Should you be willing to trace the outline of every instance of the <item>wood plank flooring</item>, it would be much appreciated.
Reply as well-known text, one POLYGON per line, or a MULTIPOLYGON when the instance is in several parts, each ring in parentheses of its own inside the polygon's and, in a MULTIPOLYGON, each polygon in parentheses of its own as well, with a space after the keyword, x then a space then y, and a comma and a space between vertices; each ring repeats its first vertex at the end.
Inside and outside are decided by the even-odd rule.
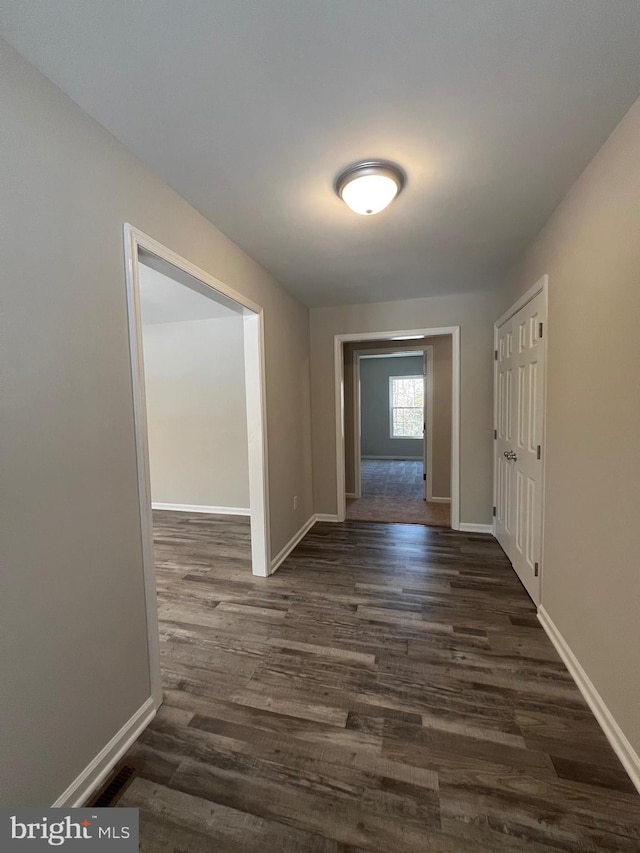
POLYGON ((496 851, 640 851, 640 799, 537 620, 533 606, 493 538, 419 526, 360 523, 318 524, 269 580, 250 576, 248 519, 154 512, 165 704, 129 753, 145 766, 118 805, 141 808, 141 851, 300 853, 358 853, 362 851, 492 853, 496 851))
POLYGON ((444 527, 450 526, 450 507, 449 503, 433 502, 428 502, 422 499, 418 500, 372 496, 374 497, 346 498, 346 518, 350 521, 358 521, 407 524, 420 524, 429 526, 444 527))

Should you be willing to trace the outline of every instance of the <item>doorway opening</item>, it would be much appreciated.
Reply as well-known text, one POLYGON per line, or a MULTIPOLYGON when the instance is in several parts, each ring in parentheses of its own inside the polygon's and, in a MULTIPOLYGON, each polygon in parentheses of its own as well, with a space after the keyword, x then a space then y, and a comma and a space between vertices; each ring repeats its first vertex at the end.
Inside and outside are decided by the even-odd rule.
POLYGON ((225 574, 246 572, 264 578, 270 573, 270 555, 267 490, 264 372, 263 317, 260 307, 130 225, 124 227, 130 353, 133 385, 135 431, 148 638, 153 698, 158 706, 162 700, 157 592, 169 578, 158 577, 159 569, 197 575, 214 569, 216 558, 223 558, 225 574))
POLYGON ((335 336, 338 510, 338 519, 425 524, 458 528, 459 520, 459 327, 335 336))

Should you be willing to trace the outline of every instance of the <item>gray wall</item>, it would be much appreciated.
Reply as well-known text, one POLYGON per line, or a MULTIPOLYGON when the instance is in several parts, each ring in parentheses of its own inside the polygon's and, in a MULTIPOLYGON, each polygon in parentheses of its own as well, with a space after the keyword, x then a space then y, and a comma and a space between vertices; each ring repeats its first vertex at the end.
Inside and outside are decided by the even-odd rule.
POLYGON ((0 327, 2 378, 0 477, 3 491, 0 620, 3 638, 0 713, 3 731, 0 761, 1 805, 47 805, 56 799, 150 696, 123 255, 123 223, 128 221, 264 307, 272 554, 276 554, 312 514, 309 394, 309 313, 264 271, 4 42, 0 42, 0 127, 2 154, 0 181, 2 292, 0 327), (299 495, 299 509, 292 510, 292 495, 299 495))
POLYGON ((544 274, 549 274, 549 292, 544 537, 542 568, 542 603, 635 750, 640 754, 640 537, 638 519, 640 500, 640 235, 640 104, 638 100, 565 198, 505 284, 502 306, 504 310, 544 274))
POLYGON ((228 508, 249 508, 248 448, 245 387, 243 318, 239 315, 234 317, 144 325, 143 330, 145 379, 152 497, 153 502, 228 508))
POLYGON ((361 456, 393 456, 401 459, 422 458, 423 439, 399 439, 390 437, 389 399, 389 377, 395 376, 421 375, 423 371, 423 356, 380 358, 360 359, 361 396, 361 456))
POLYGON ((493 409, 492 405, 493 359, 493 324, 499 309, 495 294, 484 292, 423 299, 311 309, 312 391, 314 490, 316 512, 331 514, 337 513, 336 424, 334 389, 334 335, 378 332, 459 325, 461 329, 461 413, 460 417, 461 457, 460 489, 461 497, 461 522, 491 524, 492 510, 493 409))

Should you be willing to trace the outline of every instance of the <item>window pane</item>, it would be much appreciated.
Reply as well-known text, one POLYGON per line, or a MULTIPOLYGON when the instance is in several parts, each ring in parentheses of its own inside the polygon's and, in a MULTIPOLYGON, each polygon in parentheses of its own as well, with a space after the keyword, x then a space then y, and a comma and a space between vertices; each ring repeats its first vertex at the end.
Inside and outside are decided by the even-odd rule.
POLYGON ((405 409, 405 424, 406 430, 405 435, 410 436, 421 437, 423 424, 423 412, 422 408, 414 408, 410 409, 405 409))
POLYGON ((406 377, 391 377, 392 437, 400 437, 421 438, 423 434, 423 421, 424 381, 422 376, 408 376, 406 377))
POLYGON ((392 387, 392 405, 395 407, 421 407, 423 403, 424 390, 422 377, 399 377, 393 378, 392 387))
POLYGON ((394 408, 392 414, 393 436, 418 438, 422 437, 423 427, 423 412, 422 408, 394 408))

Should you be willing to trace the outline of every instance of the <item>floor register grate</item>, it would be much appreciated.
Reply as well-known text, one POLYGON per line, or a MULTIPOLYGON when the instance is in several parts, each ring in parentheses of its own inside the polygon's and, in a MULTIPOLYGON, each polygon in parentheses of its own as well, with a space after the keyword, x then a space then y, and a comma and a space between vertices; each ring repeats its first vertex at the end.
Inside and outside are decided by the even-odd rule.
POLYGON ((99 789, 93 793, 85 807, 104 808, 114 807, 123 794, 139 773, 142 766, 132 762, 129 762, 118 765, 99 789))

